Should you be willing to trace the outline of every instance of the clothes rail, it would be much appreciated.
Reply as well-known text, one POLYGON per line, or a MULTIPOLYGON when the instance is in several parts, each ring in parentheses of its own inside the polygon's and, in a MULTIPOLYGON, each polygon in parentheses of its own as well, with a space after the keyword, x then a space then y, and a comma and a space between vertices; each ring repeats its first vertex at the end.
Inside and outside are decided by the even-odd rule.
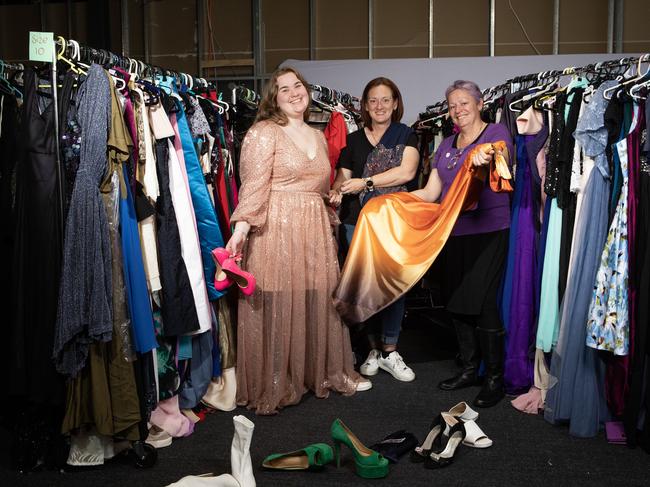
POLYGON ((332 89, 321 85, 311 84, 310 86, 311 90, 320 93, 319 98, 323 101, 331 103, 341 102, 344 105, 353 105, 361 103, 358 98, 354 97, 347 93, 332 89))
MULTIPOLYGON (((573 76, 608 75, 612 78, 621 75, 633 65, 637 63, 639 64, 650 61, 650 54, 646 53, 639 57, 626 57, 614 60, 605 61, 578 67, 567 67, 561 70, 554 70, 544 71, 517 76, 508 80, 501 84, 489 88, 483 91, 484 99, 488 100, 497 94, 511 92, 525 88, 531 83, 547 83, 551 80, 571 75, 573 76)), ((420 113, 419 119, 435 117, 435 116, 442 115, 447 112, 447 106, 446 99, 427 106, 424 112, 420 113)))
POLYGON ((238 85, 232 82, 228 84, 228 88, 231 90, 231 97, 232 105, 236 105, 237 100, 240 99, 249 104, 250 105, 256 106, 261 98, 261 96, 253 90, 243 85, 238 85))
POLYGON ((0 60, 0 76, 2 76, 5 70, 19 71, 23 71, 25 66, 21 63, 14 64, 6 62, 1 59, 0 60))
MULTIPOLYGON (((119 67, 127 71, 135 78, 141 78, 150 77, 155 80, 155 76, 172 77, 179 86, 186 85, 191 89, 195 86, 209 87, 208 82, 203 78, 194 77, 185 73, 167 69, 125 56, 121 56, 107 50, 83 46, 76 40, 67 40, 61 36, 55 35, 54 45, 55 55, 51 67, 51 82, 53 87, 57 86, 57 64, 61 64, 78 73, 84 73, 89 64, 95 63, 100 64, 106 69, 119 67)), ((60 157, 59 122, 59 113, 57 89, 54 87, 52 101, 54 110, 54 124, 56 151, 56 169, 58 184, 58 199, 59 211, 64 215, 63 170, 60 157)), ((60 233, 62 239, 65 233, 63 227, 60 233)))

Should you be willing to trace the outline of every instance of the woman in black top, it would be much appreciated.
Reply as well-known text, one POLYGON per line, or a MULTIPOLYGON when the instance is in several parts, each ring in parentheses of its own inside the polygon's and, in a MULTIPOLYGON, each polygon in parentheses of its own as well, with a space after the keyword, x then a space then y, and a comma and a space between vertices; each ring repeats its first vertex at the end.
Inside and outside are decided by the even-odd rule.
MULTIPOLYGON (((365 87, 361 102, 364 129, 348 135, 346 145, 339 158, 337 175, 329 200, 340 207, 340 216, 342 223, 340 235, 341 257, 346 255, 362 205, 374 195, 407 190, 406 184, 414 179, 418 165, 417 137, 409 127, 399 122, 403 114, 403 102, 398 88, 391 80, 382 77, 371 80, 365 87)), ((363 375, 375 375, 381 367, 400 381, 411 381, 416 377, 396 350, 405 306, 403 297, 377 314, 373 324, 380 328, 381 345, 374 333, 370 333, 371 350, 366 360, 359 369, 363 375)))

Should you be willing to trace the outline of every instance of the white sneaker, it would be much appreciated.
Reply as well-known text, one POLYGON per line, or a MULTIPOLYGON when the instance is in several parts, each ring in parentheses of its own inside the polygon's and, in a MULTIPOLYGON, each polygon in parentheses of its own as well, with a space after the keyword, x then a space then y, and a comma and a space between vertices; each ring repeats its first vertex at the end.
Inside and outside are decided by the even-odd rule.
POLYGON ((369 376, 373 376, 377 374, 379 369, 379 364, 378 360, 381 356, 380 351, 376 349, 372 349, 369 354, 365 362, 361 365, 359 370, 362 375, 369 376))
POLYGON ((382 369, 390 373, 395 379, 406 382, 414 381, 415 375, 412 369, 405 364, 401 356, 397 351, 393 351, 385 358, 381 356, 378 359, 378 366, 382 369))
POLYGON ((363 379, 356 383, 356 391, 359 392, 370 390, 372 387, 372 382, 367 379, 363 379))

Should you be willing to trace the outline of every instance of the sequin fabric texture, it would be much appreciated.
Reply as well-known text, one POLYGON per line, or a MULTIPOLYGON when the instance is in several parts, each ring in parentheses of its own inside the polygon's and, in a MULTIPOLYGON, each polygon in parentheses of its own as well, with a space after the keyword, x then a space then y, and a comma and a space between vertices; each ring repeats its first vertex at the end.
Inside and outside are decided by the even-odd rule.
POLYGON ((330 166, 324 137, 318 132, 319 143, 316 155, 311 159, 299 149, 277 124, 265 120, 250 128, 242 147, 240 169, 242 182, 239 204, 232 216, 232 221, 246 221, 252 226, 242 265, 257 278, 257 286, 253 296, 239 298, 237 354, 237 403, 256 410, 257 414, 274 414, 280 407, 298 403, 306 390, 312 390, 317 397, 326 397, 330 389, 352 395, 359 377, 353 368, 349 331, 342 323, 332 303, 332 294, 338 280, 339 271, 330 217, 323 198, 329 189, 330 166))

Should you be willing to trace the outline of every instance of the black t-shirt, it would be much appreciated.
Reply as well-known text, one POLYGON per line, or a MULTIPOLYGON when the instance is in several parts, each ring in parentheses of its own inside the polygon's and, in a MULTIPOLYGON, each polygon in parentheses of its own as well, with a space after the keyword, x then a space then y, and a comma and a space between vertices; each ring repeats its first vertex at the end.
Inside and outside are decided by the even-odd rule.
MULTIPOLYGON (((363 128, 347 135, 346 142, 346 147, 342 150, 338 160, 337 167, 347 169, 352 171, 352 178, 361 178, 368 156, 373 151, 374 147, 368 139, 363 128)), ((361 208, 359 194, 351 194, 349 195, 343 195, 339 216, 342 223, 347 224, 355 225, 357 221, 361 208)), ((418 142, 416 133, 412 133, 407 141, 406 146, 417 148, 418 142)))

